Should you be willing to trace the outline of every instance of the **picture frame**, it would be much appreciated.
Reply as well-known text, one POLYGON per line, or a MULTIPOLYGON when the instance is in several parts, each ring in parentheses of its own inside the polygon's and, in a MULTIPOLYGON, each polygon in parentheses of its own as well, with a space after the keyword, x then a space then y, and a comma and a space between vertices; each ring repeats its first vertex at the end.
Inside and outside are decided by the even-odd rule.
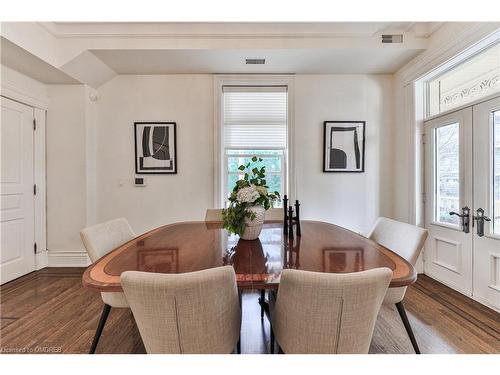
POLYGON ((366 125, 365 121, 324 121, 323 138, 323 172, 352 173, 361 173, 365 171, 365 129, 366 125))
POLYGON ((135 174, 177 174, 177 142, 176 137, 177 135, 175 122, 134 122, 135 163, 135 174))

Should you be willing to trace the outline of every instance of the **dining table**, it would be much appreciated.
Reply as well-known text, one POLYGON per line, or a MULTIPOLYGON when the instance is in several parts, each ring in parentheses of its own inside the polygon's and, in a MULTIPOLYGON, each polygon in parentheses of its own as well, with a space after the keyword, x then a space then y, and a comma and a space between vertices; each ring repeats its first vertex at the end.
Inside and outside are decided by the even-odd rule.
POLYGON ((266 221, 257 240, 244 240, 224 230, 221 222, 192 221, 168 224, 149 231, 119 246, 89 266, 83 274, 83 283, 84 287, 101 292, 121 292, 120 275, 127 270, 160 273, 183 273, 203 270, 226 265, 234 266, 238 290, 252 289, 261 290, 278 288, 281 274, 284 269, 294 269, 326 273, 344 273, 357 272, 382 267, 386 267, 392 270, 391 288, 407 286, 415 282, 417 276, 415 268, 407 260, 385 247, 359 234, 334 224, 318 221, 300 220, 300 237, 296 233, 284 234, 283 221, 266 221))

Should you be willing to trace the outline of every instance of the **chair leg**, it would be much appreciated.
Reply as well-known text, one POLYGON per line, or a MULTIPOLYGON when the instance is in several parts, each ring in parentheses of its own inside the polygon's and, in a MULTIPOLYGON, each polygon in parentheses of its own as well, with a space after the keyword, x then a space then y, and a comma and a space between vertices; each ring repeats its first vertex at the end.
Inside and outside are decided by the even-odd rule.
POLYGON ((275 348, 275 338, 274 333, 272 327, 270 327, 270 354, 274 354, 275 348))
POLYGON ((413 347, 416 354, 421 354, 416 340, 409 321, 404 307, 402 301, 399 302, 395 304, 403 323, 411 342, 413 347))
POLYGON ((263 288, 260 292, 261 311, 261 321, 263 321, 264 317, 264 311, 263 302, 265 302, 265 291, 263 288))
POLYGON ((104 327, 110 311, 112 306, 105 304, 104 305, 100 320, 98 324, 92 344, 90 349, 89 354, 94 354, 104 327))

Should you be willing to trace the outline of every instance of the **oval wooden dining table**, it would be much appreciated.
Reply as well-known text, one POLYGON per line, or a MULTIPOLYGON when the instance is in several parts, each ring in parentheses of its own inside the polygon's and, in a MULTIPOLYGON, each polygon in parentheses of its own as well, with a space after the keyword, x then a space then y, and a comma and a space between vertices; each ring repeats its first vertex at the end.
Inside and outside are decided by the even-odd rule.
POLYGON ((238 289, 275 289, 279 286, 280 276, 283 269, 296 269, 328 273, 339 273, 356 272, 381 267, 389 267, 393 273, 390 287, 408 286, 416 280, 416 271, 410 263, 395 253, 371 240, 351 231, 329 223, 314 221, 301 221, 301 236, 292 238, 283 235, 283 222, 266 222, 258 239, 253 241, 241 240, 237 235, 230 235, 223 229, 221 223, 193 222, 185 222, 166 225, 145 233, 115 249, 88 267, 83 276, 83 285, 88 288, 103 292, 113 292, 122 291, 120 284, 120 276, 122 272, 131 270, 161 273, 180 273, 196 271, 227 265, 235 267, 238 289))

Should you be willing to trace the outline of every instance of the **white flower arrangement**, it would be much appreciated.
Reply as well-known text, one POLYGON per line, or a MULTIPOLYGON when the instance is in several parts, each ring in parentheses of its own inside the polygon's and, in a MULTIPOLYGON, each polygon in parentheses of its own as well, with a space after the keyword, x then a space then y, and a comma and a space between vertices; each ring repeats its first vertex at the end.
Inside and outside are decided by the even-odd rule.
POLYGON ((242 235, 245 229, 245 219, 253 220, 255 217, 255 213, 248 209, 252 206, 262 206, 267 210, 272 207, 273 203, 281 197, 278 192, 269 193, 265 177, 265 165, 259 168, 252 166, 253 163, 261 162, 264 160, 255 156, 250 161, 244 165, 240 165, 238 169, 244 174, 244 178, 237 181, 229 198, 229 207, 222 210, 223 222, 223 227, 229 231, 237 234, 242 235))
POLYGON ((240 189, 237 193, 236 198, 238 202, 243 203, 253 203, 260 197, 260 193, 253 184, 251 186, 240 189))

